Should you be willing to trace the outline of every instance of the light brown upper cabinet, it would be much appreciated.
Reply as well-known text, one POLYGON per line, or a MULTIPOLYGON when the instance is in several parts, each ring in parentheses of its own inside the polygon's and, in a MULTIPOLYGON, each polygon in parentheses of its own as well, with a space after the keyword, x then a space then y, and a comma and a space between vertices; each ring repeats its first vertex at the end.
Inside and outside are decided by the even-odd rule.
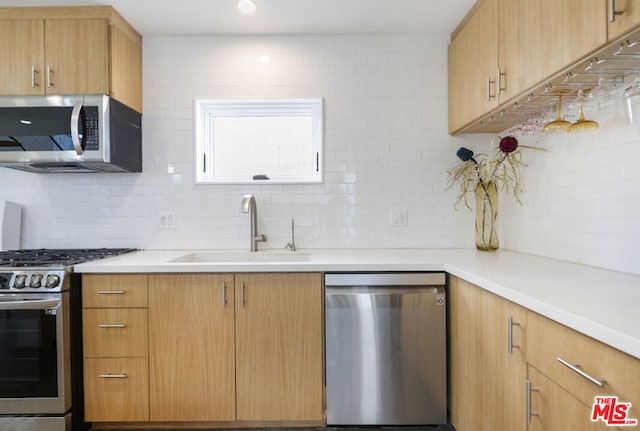
POLYGON ((449 128, 450 132, 460 129, 472 120, 497 107, 498 103, 497 91, 498 45, 497 0, 485 0, 473 11, 464 25, 452 40, 448 50, 449 84, 449 128))
POLYGON ((614 40, 640 24, 640 3, 636 0, 607 0, 607 6, 608 32, 608 37, 610 41, 614 40))
MULTIPOLYGON (((607 39, 606 1, 580 0, 480 0, 454 32, 449 49, 449 133, 454 134, 509 101, 521 95, 605 44, 607 39)), ((493 130, 489 127, 482 132, 498 131, 505 128, 493 130)))
POLYGON ((520 94, 605 44, 607 40, 606 10, 604 1, 584 0, 499 0, 499 32, 500 36, 498 46, 501 72, 505 74, 502 80, 501 103, 520 94))
POLYGON ((107 94, 138 111, 142 112, 142 87, 141 83, 142 67, 142 40, 140 35, 110 7, 63 7, 19 8, 0 8, 0 51, 6 61, 0 62, 0 94, 9 96, 30 95, 107 94))

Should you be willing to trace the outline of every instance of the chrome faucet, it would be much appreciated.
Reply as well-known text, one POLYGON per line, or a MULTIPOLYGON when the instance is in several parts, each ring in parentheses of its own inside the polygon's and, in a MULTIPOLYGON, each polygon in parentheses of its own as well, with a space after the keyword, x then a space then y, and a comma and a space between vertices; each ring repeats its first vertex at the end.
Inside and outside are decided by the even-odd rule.
POLYGON ((251 236, 251 240, 250 251, 254 252, 258 251, 258 242, 266 242, 267 238, 264 233, 257 237, 257 210, 255 197, 252 195, 245 195, 242 202, 241 209, 241 213, 250 213, 251 236))

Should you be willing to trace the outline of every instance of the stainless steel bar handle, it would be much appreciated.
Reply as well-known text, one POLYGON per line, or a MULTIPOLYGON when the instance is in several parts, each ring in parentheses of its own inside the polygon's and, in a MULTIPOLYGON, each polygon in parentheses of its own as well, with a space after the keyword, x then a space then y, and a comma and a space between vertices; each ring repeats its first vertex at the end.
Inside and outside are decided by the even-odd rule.
POLYGON ((513 316, 509 315, 507 321, 508 319, 508 353, 510 356, 513 352, 513 348, 518 348, 519 350, 521 346, 513 344, 513 326, 520 326, 520 324, 515 322, 513 322, 513 316))
POLYGON ((244 282, 242 282, 241 285, 241 308, 244 308, 245 299, 244 290, 244 282))
POLYGON ((506 84, 506 72, 502 72, 500 68, 497 71, 497 90, 498 94, 502 94, 502 93, 506 92, 507 88, 505 84, 505 86, 503 86, 503 77, 506 84))
POLYGON ((36 69, 34 64, 32 64, 31 69, 31 88, 36 88, 38 85, 36 81, 36 74, 38 73, 36 69))
POLYGON ((560 357, 557 357, 557 361, 559 362, 581 376, 588 380, 592 383, 600 387, 602 387, 607 380, 601 379, 597 379, 591 376, 579 368, 579 364, 572 364, 565 360, 560 357))
POLYGON ((496 81, 491 79, 490 75, 488 78, 487 76, 487 102, 488 102, 492 101, 490 100, 496 97, 496 96, 494 93, 492 96, 491 91, 491 87, 493 83, 494 85, 496 81))
POLYGON ((534 416, 539 416, 539 412, 533 412, 531 409, 531 393, 532 391, 539 392, 539 388, 533 388, 530 381, 526 379, 526 411, 527 423, 530 424, 531 422, 531 417, 534 416))
POLYGON ((110 374, 112 373, 100 374, 99 377, 102 378, 125 378, 127 377, 126 373, 122 372, 121 374, 110 374))
POLYGON ((98 291, 98 294, 103 295, 112 295, 119 294, 123 294, 126 292, 123 290, 110 290, 108 291, 98 291))
POLYGON ((608 0, 608 19, 610 23, 611 23, 615 22, 616 16, 623 15, 624 11, 616 11, 615 8, 615 0, 608 0))
POLYGON ((12 301, 4 301, 0 302, 0 310, 4 311, 7 310, 51 310, 59 308, 61 304, 61 299, 41 299, 37 300, 32 300, 24 301, 20 300, 12 301))
POLYGON ((46 84, 47 88, 49 88, 53 87, 52 79, 51 78, 52 70, 50 65, 47 65, 46 68, 46 79, 47 77, 46 84))
POLYGON ((124 328, 127 326, 124 324, 99 324, 98 326, 101 328, 124 328))
POLYGON ((72 111, 70 128, 71 132, 72 142, 77 155, 82 155, 84 151, 80 142, 79 127, 80 116, 83 105, 81 102, 77 102, 74 106, 72 111))
POLYGON ((226 306, 226 285, 223 281, 222 286, 222 308, 225 308, 226 306))

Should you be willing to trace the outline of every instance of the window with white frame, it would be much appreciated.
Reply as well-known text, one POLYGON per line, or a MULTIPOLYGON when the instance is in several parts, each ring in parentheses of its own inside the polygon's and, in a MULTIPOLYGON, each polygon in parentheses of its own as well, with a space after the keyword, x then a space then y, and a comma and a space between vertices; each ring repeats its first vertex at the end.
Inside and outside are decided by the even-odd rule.
POLYGON ((263 183, 321 183, 323 179, 322 171, 323 153, 323 99, 199 99, 194 102, 195 120, 195 163, 197 183, 238 184, 263 183))

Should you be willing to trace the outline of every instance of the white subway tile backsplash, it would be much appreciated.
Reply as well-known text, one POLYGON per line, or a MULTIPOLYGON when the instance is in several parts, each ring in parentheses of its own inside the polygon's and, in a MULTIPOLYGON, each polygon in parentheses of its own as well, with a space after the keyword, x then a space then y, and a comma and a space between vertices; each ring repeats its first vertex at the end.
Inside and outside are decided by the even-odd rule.
MULTIPOLYGON (((331 35, 323 36, 261 36, 145 37, 144 46, 143 174, 37 175, 0 169, 0 198, 23 204, 23 247, 248 248, 249 216, 239 212, 243 194, 255 194, 258 204, 258 229, 270 238, 261 248, 281 249, 290 239, 290 218, 295 218, 297 246, 301 248, 473 247, 474 214, 460 204, 458 212, 453 209, 458 187, 446 191, 447 169, 459 162, 454 153, 462 145, 479 152, 488 148, 492 135, 475 135, 452 138, 447 133, 447 35, 331 35), (325 98, 324 184, 296 185, 195 185, 193 171, 193 101, 197 98, 325 98), (391 209, 408 209, 407 227, 389 226, 391 209), (177 229, 160 229, 159 211, 175 211, 177 229), (270 56, 269 64, 259 62, 262 54, 270 56)), ((523 137, 520 142, 547 147, 548 153, 529 152, 524 156, 522 207, 506 194, 500 196, 500 247, 640 274, 640 127, 627 125, 621 108, 593 114, 602 125, 599 131, 575 135, 523 137)))
POLYGON ((249 234, 248 215, 239 213, 242 195, 252 193, 258 200, 259 228, 270 236, 263 248, 281 248, 289 239, 291 217, 296 220, 296 241, 300 247, 471 247, 473 236, 472 214, 465 211, 450 218, 451 191, 445 193, 446 169, 455 163, 456 140, 446 133, 446 59, 447 35, 356 35, 352 36, 186 37, 157 36, 144 38, 143 174, 40 176, 7 170, 0 171, 0 198, 20 202, 24 207, 23 245, 29 247, 131 246, 145 248, 246 248, 249 234), (193 185, 193 99, 198 98, 262 98, 324 97, 325 101, 325 183, 316 185, 193 185), (409 226, 401 228, 389 228, 389 211, 393 208, 408 208, 409 226), (158 219, 159 211, 175 211, 177 220, 177 229, 160 229, 158 219), (259 60, 264 53, 271 59, 266 65, 259 60))
POLYGON ((526 154, 525 162, 531 166, 521 171, 526 192, 522 195, 523 207, 519 206, 505 196, 501 205, 500 234, 504 246, 514 250, 557 258, 622 271, 640 274, 640 254, 635 244, 640 244, 640 175, 635 174, 640 168, 640 135, 638 126, 626 124, 621 107, 613 107, 595 117, 602 124, 598 131, 573 135, 545 135, 521 138, 521 143, 538 144, 548 149, 547 153, 526 154))

